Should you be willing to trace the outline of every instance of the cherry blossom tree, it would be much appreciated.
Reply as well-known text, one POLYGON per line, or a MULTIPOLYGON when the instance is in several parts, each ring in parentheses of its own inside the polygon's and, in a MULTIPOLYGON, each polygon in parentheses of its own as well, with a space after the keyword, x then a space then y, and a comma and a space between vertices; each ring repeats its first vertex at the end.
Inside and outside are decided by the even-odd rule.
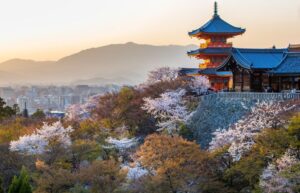
POLYGON ((128 138, 118 139, 110 137, 106 139, 106 143, 107 142, 112 145, 116 148, 122 151, 136 146, 138 144, 138 140, 137 138, 133 138, 129 139, 128 138))
POLYGON ((161 81, 170 81, 175 80, 178 76, 179 69, 175 68, 166 67, 163 67, 159 68, 149 72, 147 81, 145 82, 149 85, 154 84, 161 81))
POLYGON ((82 104, 75 104, 68 107, 66 111, 66 118, 69 120, 82 120, 90 118, 90 114, 92 110, 94 110, 99 102, 99 100, 102 95, 96 95, 91 97, 90 97, 86 103, 82 104))
POLYGON ((142 107, 142 109, 146 111, 155 117, 158 121, 159 132, 160 131, 165 130, 170 134, 171 134, 177 131, 180 123, 186 123, 189 118, 192 115, 188 111, 186 107, 184 102, 183 97, 186 93, 186 89, 178 89, 180 90, 166 92, 160 95, 160 97, 155 99, 149 98, 144 98, 144 103, 142 107))
POLYGON ((74 104, 70 106, 66 109, 66 118, 69 120, 80 120, 86 112, 85 112, 80 104, 74 104))
POLYGON ((229 144, 228 152, 232 155, 233 161, 239 161, 245 152, 249 151, 255 142, 254 137, 261 132, 262 129, 269 128, 275 128, 283 124, 283 121, 278 118, 278 115, 283 112, 288 110, 293 107, 286 105, 284 105, 280 102, 269 101, 271 102, 260 102, 256 104, 256 106, 251 109, 251 113, 247 116, 243 118, 233 125, 227 130, 220 130, 220 129, 213 133, 214 137, 210 144, 210 150, 214 150, 229 144))
POLYGON ((292 181, 284 176, 282 172, 285 172, 294 165, 300 163, 300 160, 296 158, 297 157, 293 155, 292 150, 287 150, 283 156, 275 161, 275 163, 270 163, 267 168, 265 168, 261 176, 260 175, 260 180, 259 185, 263 191, 263 192, 268 193, 284 192, 289 193, 293 193, 293 186, 294 186, 296 182, 292 181))
POLYGON ((51 125, 44 123, 44 125, 34 133, 30 135, 26 135, 21 137, 16 141, 14 141, 10 142, 10 151, 14 151, 26 154, 33 155, 38 154, 42 154, 48 151, 48 147, 50 143, 54 141, 61 144, 63 148, 68 148, 71 144, 71 139, 69 135, 69 134, 74 130, 70 127, 65 128, 61 123, 62 122, 56 122, 51 125))
POLYGON ((195 76, 197 77, 193 77, 193 78, 189 84, 190 88, 199 95, 207 93, 207 92, 210 87, 211 86, 209 81, 207 77, 203 76, 195 76))
POLYGON ((122 165, 122 169, 124 169, 128 171, 127 174, 127 179, 131 180, 135 180, 141 178, 143 176, 147 175, 149 173, 147 169, 143 168, 139 162, 136 161, 131 164, 126 164, 122 165))

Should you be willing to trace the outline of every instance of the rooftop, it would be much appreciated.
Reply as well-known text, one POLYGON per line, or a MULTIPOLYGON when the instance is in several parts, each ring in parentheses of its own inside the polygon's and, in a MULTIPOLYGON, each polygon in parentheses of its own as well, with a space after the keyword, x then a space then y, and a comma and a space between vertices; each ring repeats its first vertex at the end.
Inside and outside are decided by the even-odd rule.
POLYGON ((245 32, 245 29, 240 28, 232 25, 223 20, 218 14, 217 5, 216 1, 215 4, 215 9, 214 14, 212 19, 208 21, 208 22, 198 29, 195 30, 189 33, 190 36, 195 36, 203 34, 226 34, 237 35, 241 34, 245 32))
POLYGON ((200 69, 198 68, 181 68, 179 72, 179 74, 184 75, 190 75, 199 74, 200 69))
POLYGON ((220 55, 229 55, 231 52, 232 48, 202 48, 204 49, 199 49, 191 51, 190 51, 186 54, 191 55, 196 55, 200 54, 213 55, 215 54, 220 55))
POLYGON ((208 68, 204 69, 194 68, 182 68, 179 73, 182 75, 193 75, 197 74, 202 75, 209 75, 226 76, 231 76, 232 74, 231 72, 225 71, 217 71, 217 69, 215 68, 208 68))
MULTIPOLYGON (((227 59, 233 58, 240 66, 241 66, 247 69, 271 69, 277 67, 284 58, 286 54, 288 51, 288 49, 277 49, 273 48, 269 49, 257 49, 237 48, 233 48, 232 51, 231 57, 227 59)), ((227 62, 226 60, 224 64, 227 62)))
POLYGON ((288 53, 278 66, 273 70, 269 73, 274 74, 280 75, 289 74, 299 74, 300 76, 300 52, 291 52, 289 53, 288 53))

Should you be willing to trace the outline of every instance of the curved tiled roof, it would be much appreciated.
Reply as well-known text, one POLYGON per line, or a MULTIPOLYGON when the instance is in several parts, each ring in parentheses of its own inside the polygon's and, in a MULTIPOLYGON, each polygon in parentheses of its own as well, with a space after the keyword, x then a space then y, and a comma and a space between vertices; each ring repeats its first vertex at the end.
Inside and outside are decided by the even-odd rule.
POLYGON ((287 74, 300 74, 300 52, 289 52, 284 59, 275 69, 270 72, 272 74, 282 74, 280 75, 287 74))
POLYGON ((209 34, 209 33, 214 34, 241 34, 245 32, 245 29, 240 28, 232 25, 223 20, 220 16, 215 14, 211 20, 210 20, 204 25, 198 29, 188 33, 191 36, 196 35, 200 33, 204 33, 209 34))
POLYGON ((227 71, 217 71, 217 69, 215 68, 208 68, 204 69, 194 68, 181 68, 179 72, 182 75, 193 75, 197 74, 202 75, 210 75, 227 76, 231 76, 232 74, 231 72, 227 71))
POLYGON ((233 57, 236 62, 241 66, 248 69, 272 69, 278 66, 284 58, 285 57, 287 52, 288 52, 288 49, 273 49, 275 48, 269 49, 251 49, 233 48, 232 52, 231 57, 233 57))
POLYGON ((179 74, 184 75, 200 74, 199 73, 200 69, 198 68, 182 68, 179 70, 179 74))
POLYGON ((208 68, 204 69, 201 69, 199 72, 199 74, 204 75, 211 75, 226 76, 231 76, 232 74, 232 72, 226 71, 217 71, 217 69, 215 68, 208 68))
POLYGON ((229 55, 231 52, 232 48, 202 48, 204 49, 199 49, 191 51, 190 51, 186 54, 190 55, 205 54, 220 54, 229 55))

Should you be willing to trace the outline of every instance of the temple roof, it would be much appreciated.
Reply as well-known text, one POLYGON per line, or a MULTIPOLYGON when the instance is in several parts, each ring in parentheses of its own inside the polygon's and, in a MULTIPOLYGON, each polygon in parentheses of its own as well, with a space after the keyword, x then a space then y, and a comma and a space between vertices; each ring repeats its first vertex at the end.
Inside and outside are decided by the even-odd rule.
POLYGON ((276 74, 280 75, 289 74, 300 74, 300 52, 291 52, 286 55, 286 56, 281 62, 274 70, 270 71, 271 74, 276 74))
POLYGON ((222 54, 227 55, 231 53, 232 48, 202 48, 204 49, 199 49, 191 51, 190 51, 186 54, 191 55, 205 54, 209 55, 210 54, 222 54))
POLYGON ((214 14, 212 19, 208 21, 208 22, 198 29, 195 30, 189 33, 190 36, 194 36, 202 34, 225 34, 236 35, 241 34, 245 32, 245 29, 240 28, 232 25, 223 20, 218 14, 218 11, 217 2, 215 2, 214 7, 214 14))
POLYGON ((203 69, 195 68, 182 68, 179 73, 182 75, 197 75, 195 74, 202 75, 209 75, 226 76, 231 76, 232 74, 231 72, 225 71, 217 71, 217 69, 215 68, 207 68, 203 69))
POLYGON ((195 30, 191 32, 189 32, 189 35, 192 36, 203 33, 206 34, 241 34, 245 32, 245 29, 240 28, 232 25, 223 20, 219 15, 214 15, 212 19, 210 20, 204 25, 198 29, 195 30))
MULTIPOLYGON (((199 74, 200 75, 211 75, 224 76, 231 75, 226 71, 222 72, 221 69, 229 63, 232 59, 240 66, 247 69, 252 70, 267 70, 270 74, 277 75, 284 75, 293 74, 300 75, 300 52, 293 52, 287 48, 281 49, 272 48, 268 49, 259 49, 237 48, 228 48, 226 50, 230 56, 223 62, 223 64, 216 68, 205 68, 207 69, 189 68, 181 69, 181 73, 187 75, 199 74)), ((202 49, 194 51, 196 55, 199 51, 203 52, 214 53, 215 48, 210 49, 202 49)), ((221 48, 222 50, 216 51, 218 52, 225 51, 221 48)))
POLYGON ((225 76, 231 76, 232 74, 232 72, 226 71, 217 71, 217 69, 215 68, 206 68, 204 69, 200 69, 199 72, 200 75, 210 75, 225 76))
POLYGON ((272 69, 278 66, 284 58, 286 54, 288 51, 288 49, 274 49, 276 48, 268 49, 249 49, 233 48, 232 50, 231 57, 228 58, 218 69, 225 65, 227 65, 226 64, 230 58, 233 58, 238 64, 244 68, 249 69, 272 69))
POLYGON ((182 75, 190 75, 199 74, 200 69, 198 68, 182 68, 179 70, 179 74, 182 75))

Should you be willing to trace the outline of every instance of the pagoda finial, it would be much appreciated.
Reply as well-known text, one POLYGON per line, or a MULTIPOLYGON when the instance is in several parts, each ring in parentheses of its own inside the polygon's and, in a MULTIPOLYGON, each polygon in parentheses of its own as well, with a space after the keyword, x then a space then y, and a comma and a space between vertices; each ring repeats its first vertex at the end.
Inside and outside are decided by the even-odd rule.
POLYGON ((214 15, 217 16, 218 14, 218 5, 216 1, 215 0, 214 7, 214 15))

